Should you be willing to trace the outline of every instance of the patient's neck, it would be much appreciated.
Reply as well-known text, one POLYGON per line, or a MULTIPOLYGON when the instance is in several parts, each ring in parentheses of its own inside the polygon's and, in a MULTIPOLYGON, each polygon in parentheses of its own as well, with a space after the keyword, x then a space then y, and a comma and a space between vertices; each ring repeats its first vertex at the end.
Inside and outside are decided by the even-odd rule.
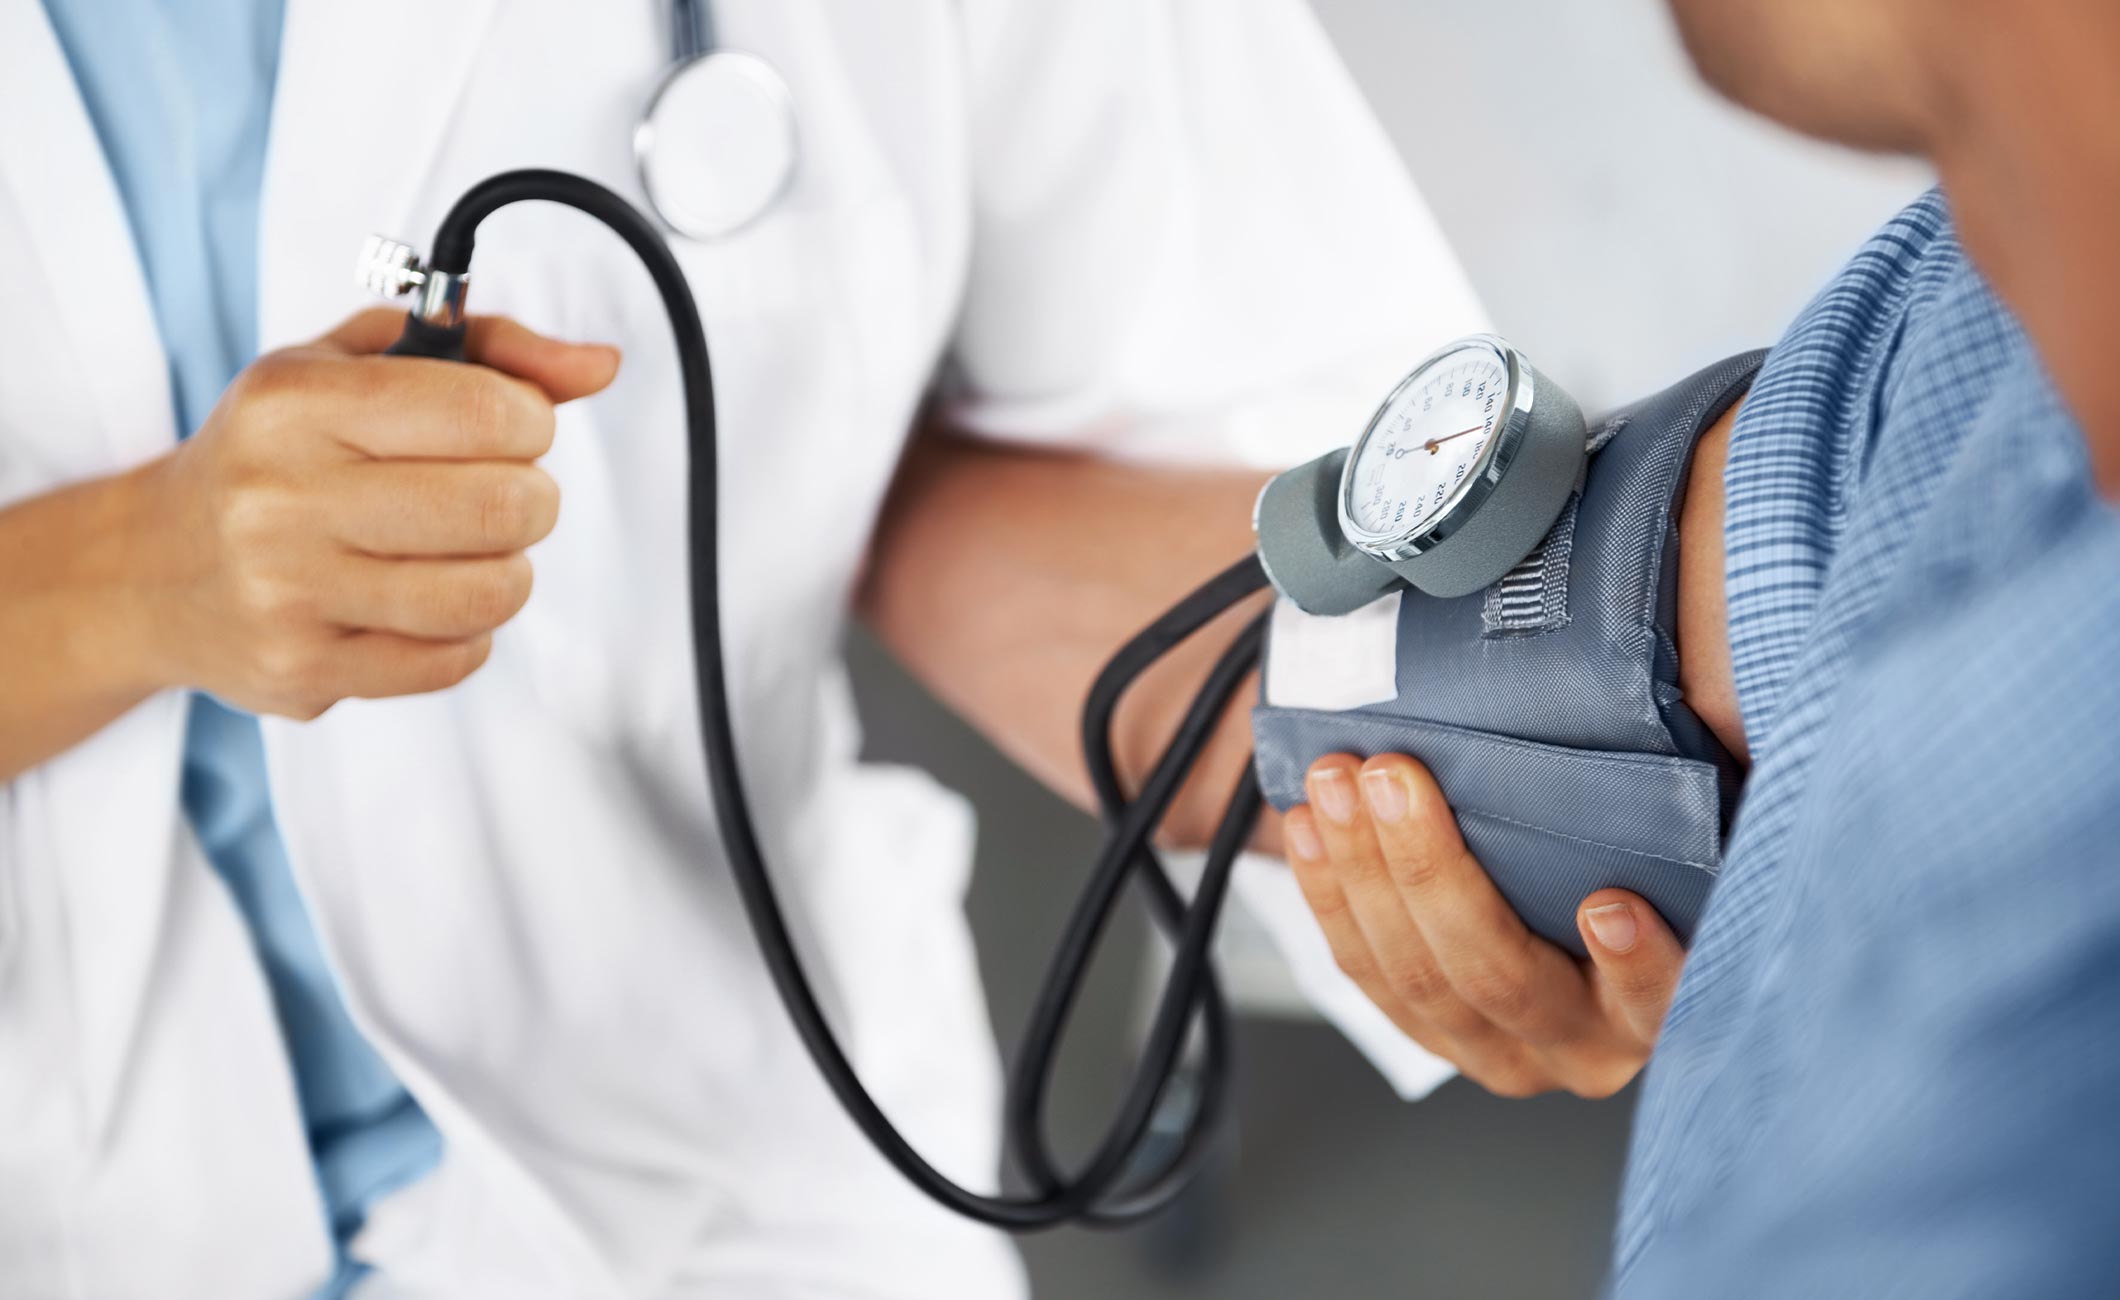
POLYGON ((1931 148, 1969 254, 2027 328, 2068 405, 2084 429, 2101 489, 2108 499, 2120 500, 2120 6, 2097 4, 2040 3, 2016 6, 2004 33, 1988 23, 1968 24, 1944 38, 1960 44, 1949 61, 1958 74, 1938 104, 1931 148))

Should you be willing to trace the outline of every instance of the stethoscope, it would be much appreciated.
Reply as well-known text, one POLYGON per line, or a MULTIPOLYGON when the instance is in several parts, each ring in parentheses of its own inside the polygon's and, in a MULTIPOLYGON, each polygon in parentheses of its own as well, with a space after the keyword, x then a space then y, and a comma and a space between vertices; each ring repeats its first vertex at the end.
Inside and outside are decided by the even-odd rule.
POLYGON ((771 64, 755 54, 717 47, 708 0, 673 0, 671 11, 673 62, 645 105, 634 132, 634 153, 648 207, 670 231, 693 240, 710 241, 736 234, 759 219, 786 193, 795 172, 798 150, 794 103, 786 82, 771 64))

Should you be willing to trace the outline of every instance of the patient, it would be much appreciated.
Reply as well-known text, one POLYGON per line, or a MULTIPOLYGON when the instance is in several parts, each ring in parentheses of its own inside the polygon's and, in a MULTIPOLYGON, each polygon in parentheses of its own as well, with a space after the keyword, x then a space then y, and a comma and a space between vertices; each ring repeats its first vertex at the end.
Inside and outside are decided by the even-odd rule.
MULTIPOLYGON (((1719 883, 1662 1024, 1636 1127, 1616 1252, 1619 1296, 2085 1294, 2109 1289, 2120 1254, 2120 1120, 2120 688, 2120 259, 2120 8, 2105 0, 1672 0, 1689 48, 1706 77, 1738 102, 1812 135, 1931 158, 1944 182, 1873 238, 1776 348, 1730 431, 1722 483, 1725 620, 1715 628, 1753 764, 1719 883)), ((1384 928, 1327 887, 1357 868, 1352 843, 1415 882, 1446 876, 1464 852, 1424 773, 1405 759, 1321 761, 1343 816, 1312 802, 1287 827, 1297 870, 1343 931, 1384 928)), ((1529 959, 1516 987, 1427 981, 1454 1015, 1469 1005, 1511 1009, 1481 1041, 1541 1062, 1582 1023, 1528 1013, 1572 972, 1529 959)), ((1429 952, 1522 952, 1506 923, 1467 909, 1413 916, 1429 952)), ((1587 911, 1589 1015, 1620 1022, 1599 982, 1608 959, 1669 938, 1636 899, 1602 951, 1587 911)))

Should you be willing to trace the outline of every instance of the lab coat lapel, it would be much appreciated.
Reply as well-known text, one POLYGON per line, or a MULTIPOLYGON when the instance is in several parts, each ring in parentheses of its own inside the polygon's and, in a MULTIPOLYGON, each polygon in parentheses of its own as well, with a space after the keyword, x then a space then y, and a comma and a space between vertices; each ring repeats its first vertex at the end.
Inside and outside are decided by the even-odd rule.
POLYGON ((144 278, 121 201, 69 66, 39 0, 0 0, 0 49, 6 61, 0 76, 0 192, 16 206, 31 237, 33 267, 0 268, 0 286, 21 274, 41 275, 55 313, 53 327, 64 332, 87 372, 99 379, 88 394, 115 466, 133 463, 167 447, 176 434, 167 369, 144 278))
POLYGON ((363 301, 354 291, 352 271, 363 233, 390 233, 421 246, 432 232, 406 230, 500 0, 290 0, 287 10, 260 222, 260 340, 267 348, 314 334, 363 301))
MULTIPOLYGON (((0 201, 14 204, 30 237, 30 265, 0 269, 0 286, 25 275, 24 291, 5 290, 11 303, 44 303, 92 382, 79 399, 91 405, 105 454, 80 461, 93 472, 137 463, 171 446, 176 432, 165 358, 122 203, 64 55, 38 0, 0 0, 0 48, 7 66, 0 78, 0 201)), ((115 1112, 144 1004, 153 994, 153 971, 172 862, 181 699, 167 695, 149 702, 99 736, 45 765, 29 798, 39 799, 42 833, 21 848, 55 856, 67 895, 87 1126, 100 1135, 115 1112), (113 798, 127 810, 111 816, 113 798)))
MULTIPOLYGON (((349 3, 297 0, 289 6, 261 218, 261 340, 280 342, 287 320, 314 314, 320 299, 342 306, 349 282, 352 248, 341 241, 349 213, 387 229, 401 223, 431 162, 497 1, 349 3)), ((82 399, 92 403, 108 469, 136 463, 170 446, 176 434, 166 362, 126 216, 94 129, 40 0, 0 0, 0 201, 16 206, 31 241, 29 265, 0 269, 0 290, 16 301, 45 302, 94 383, 82 399)), ((64 862, 69 915, 78 920, 72 967, 78 1002, 88 1128, 100 1135, 114 1116, 152 978, 178 827, 175 790, 183 708, 180 694, 154 700, 43 770, 51 805, 40 844, 64 862), (133 790, 137 800, 122 818, 97 812, 111 789, 133 790)))

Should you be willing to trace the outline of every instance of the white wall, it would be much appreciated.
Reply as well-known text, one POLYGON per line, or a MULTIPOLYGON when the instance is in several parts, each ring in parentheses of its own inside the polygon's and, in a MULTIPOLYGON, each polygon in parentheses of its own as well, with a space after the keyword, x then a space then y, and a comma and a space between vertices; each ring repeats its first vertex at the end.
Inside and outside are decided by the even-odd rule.
POLYGON ((1724 354, 1768 344, 1866 234, 1931 182, 1925 168, 1903 161, 1863 157, 1788 135, 1721 102, 1693 75, 1660 0, 1312 0, 1468 266, 1501 330, 1592 409, 1640 395, 1724 354))

